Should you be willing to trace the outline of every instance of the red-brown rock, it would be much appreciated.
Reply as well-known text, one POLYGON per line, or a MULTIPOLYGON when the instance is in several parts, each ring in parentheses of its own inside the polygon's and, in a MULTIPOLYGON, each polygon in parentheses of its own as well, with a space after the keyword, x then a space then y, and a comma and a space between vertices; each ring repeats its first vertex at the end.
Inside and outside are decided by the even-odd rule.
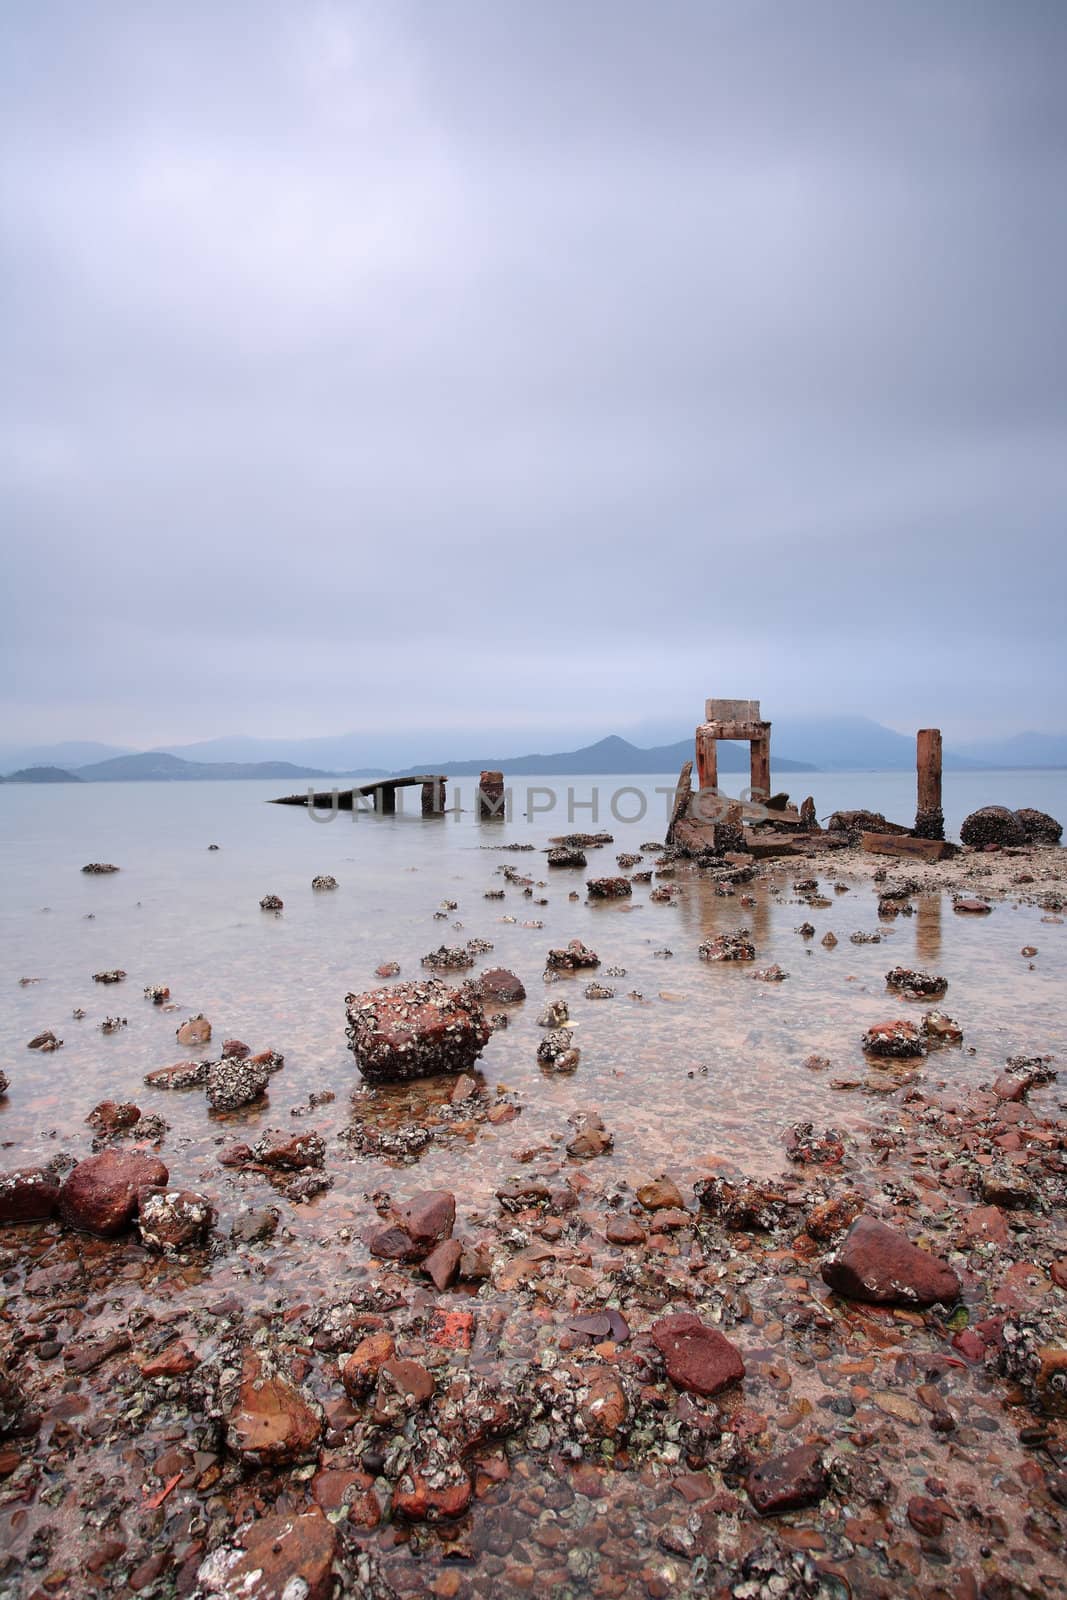
POLYGON ((212 1029, 209 1021, 201 1014, 194 1018, 189 1019, 178 1027, 176 1034, 177 1042, 184 1047, 198 1047, 208 1043, 211 1038, 212 1029))
POLYGON ((663 1356, 668 1377, 680 1388, 700 1396, 711 1396, 740 1381, 745 1376, 745 1366, 739 1350, 717 1330, 703 1323, 692 1313, 680 1313, 661 1318, 652 1325, 651 1334, 654 1343, 663 1356))
POLYGON ((508 969, 496 968, 483 973, 477 980, 477 988, 482 999, 494 1003, 514 1003, 526 999, 526 991, 521 979, 508 969))
POLYGON ((903 1233, 867 1215, 862 1215, 853 1224, 838 1250, 824 1261, 821 1269, 823 1279, 831 1289, 849 1298, 874 1303, 924 1307, 935 1303, 952 1304, 959 1298, 960 1286, 957 1276, 948 1263, 913 1244, 903 1233))
POLYGON ((43 1167, 30 1166, 12 1170, 0 1176, 0 1223, 21 1222, 48 1218, 54 1215, 58 1206, 60 1186, 56 1175, 43 1167))
POLYGON ((169 1176, 168 1169, 160 1159, 138 1152, 109 1149, 79 1162, 60 1187, 59 1210, 64 1221, 71 1227, 103 1236, 114 1236, 130 1225, 137 1211, 139 1191, 145 1188, 165 1187, 169 1176))
POLYGON ((753 1467, 746 1478, 746 1488, 753 1505, 761 1514, 772 1515, 813 1504, 825 1494, 827 1487, 827 1476, 824 1464, 822 1445, 810 1442, 768 1458, 753 1467))
POLYGON ((423 1269, 430 1277, 439 1291, 444 1291, 452 1286, 458 1277, 462 1255, 462 1247, 456 1239, 447 1239, 435 1247, 425 1259, 423 1263, 423 1269))
POLYGON ((285 1600, 299 1596, 301 1600, 331 1600, 335 1588, 333 1568, 339 1538, 334 1527, 317 1505, 299 1513, 277 1513, 260 1518, 238 1534, 238 1543, 225 1545, 208 1555, 197 1573, 197 1594, 204 1600, 285 1600))
POLYGON ((272 1369, 254 1350, 248 1349, 244 1355, 239 1395, 227 1421, 227 1440, 232 1450, 247 1462, 256 1465, 287 1465, 313 1457, 322 1428, 321 1418, 298 1389, 281 1373, 272 1369))
POLYGON ((152 1189, 139 1192, 137 1224, 142 1243, 148 1248, 164 1254, 173 1254, 205 1245, 216 1221, 215 1207, 205 1196, 183 1189, 152 1189))
POLYGON ((619 1377, 608 1367, 593 1370, 590 1376, 588 1396, 579 1407, 579 1414, 588 1434, 593 1438, 612 1438, 624 1424, 629 1414, 629 1405, 625 1391, 619 1377))
POLYGON ((376 1385, 379 1373, 384 1363, 392 1358, 395 1352, 394 1340, 388 1332, 380 1331, 368 1335, 361 1340, 342 1368, 341 1381, 347 1393, 356 1400, 364 1398, 376 1385))
POLYGON ((378 1258, 416 1262, 425 1259, 438 1243, 451 1236, 455 1218, 455 1196, 449 1191, 434 1190, 417 1193, 406 1205, 393 1209, 389 1217, 369 1230, 365 1237, 370 1252, 378 1258))

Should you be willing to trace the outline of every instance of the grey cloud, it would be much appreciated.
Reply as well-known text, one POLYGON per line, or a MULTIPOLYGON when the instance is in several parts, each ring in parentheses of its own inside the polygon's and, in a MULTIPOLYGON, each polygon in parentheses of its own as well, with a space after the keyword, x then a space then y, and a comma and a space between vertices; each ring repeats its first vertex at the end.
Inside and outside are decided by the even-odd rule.
POLYGON ((619 728, 665 714, 685 723, 716 686, 760 694, 771 710, 862 710, 891 722, 1016 725, 1063 726, 1064 313, 1066 112, 1059 83, 1067 16, 1057 4, 898 4, 530 3, 66 5, 44 1, 0 20, 0 280, 8 374, 0 399, 0 509, 6 529, 2 724, 12 738, 79 736, 154 743, 235 731, 312 734, 346 727, 497 728, 619 728))

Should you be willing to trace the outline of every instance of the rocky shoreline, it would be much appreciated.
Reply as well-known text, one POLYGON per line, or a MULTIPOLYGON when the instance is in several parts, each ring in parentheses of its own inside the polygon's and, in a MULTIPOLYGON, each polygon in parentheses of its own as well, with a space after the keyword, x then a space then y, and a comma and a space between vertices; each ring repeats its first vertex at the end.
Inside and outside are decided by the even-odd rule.
MULTIPOLYGON (((584 1082, 565 999, 611 971, 583 941, 542 950, 545 1040, 558 1037, 543 1069, 571 1086, 568 1113, 549 1142, 529 1143, 519 1096, 488 1081, 475 1060, 541 976, 495 968, 482 988, 398 973, 395 988, 348 995, 352 1048, 365 1050, 373 1075, 400 1063, 403 1098, 355 1120, 347 1138, 261 1125, 267 1085, 284 1094, 284 1058, 228 1039, 216 1057, 167 1068, 171 1090, 205 1096, 203 1115, 221 1119, 214 1170, 189 1174, 170 1152, 156 1065, 130 1099, 81 1108, 85 1137, 31 1170, 13 1160, 0 1180, 0 1596, 524 1595, 1011 1599, 1067 1593, 1067 1195, 1060 1040, 1007 1058, 962 1087, 938 1072, 971 1018, 953 1015, 940 975, 888 960, 883 1035, 867 1039, 867 1099, 847 1127, 785 1122, 777 1175, 688 1148, 652 1172, 584 1082), (489 1189, 426 1183, 417 1168, 427 1152, 497 1136, 489 1189), (398 1000, 406 980, 431 1037, 412 1053, 397 1046, 414 1006, 398 1000), (335 1208, 348 1163, 377 1175, 335 1208)), ((1011 897, 1060 922, 1067 902, 1067 867, 1059 848, 966 849, 951 862, 888 864, 855 848, 774 864, 701 866, 659 858, 655 881, 747 900, 753 910, 790 883, 801 904, 829 905, 837 887, 874 900, 889 927, 922 895, 939 894, 962 920, 1011 897)), ((650 880, 637 854, 621 858, 602 916, 620 916, 650 880)), ((708 956, 721 981, 748 980, 757 951, 708 956)), ((520 899, 541 895, 535 864, 502 879, 520 899)), ((290 1115, 319 1117, 338 1091, 330 1082, 290 1115)), ((192 1048, 207 1049, 211 1026, 201 1017, 182 1025, 192 1048)), ((554 849, 578 855, 611 842, 572 837, 554 849)), ((550 888, 584 883, 554 862, 550 888)))

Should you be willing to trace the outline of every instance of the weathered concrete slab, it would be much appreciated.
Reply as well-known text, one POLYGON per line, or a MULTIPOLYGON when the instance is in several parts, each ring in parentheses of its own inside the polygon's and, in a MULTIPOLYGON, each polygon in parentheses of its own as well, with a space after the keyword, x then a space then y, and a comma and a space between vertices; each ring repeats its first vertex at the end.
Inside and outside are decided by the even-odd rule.
POLYGON ((901 858, 937 861, 950 859, 958 853, 958 847, 947 841, 914 837, 907 835, 876 833, 862 833, 860 841, 861 848, 871 853, 883 854, 901 858))
POLYGON ((758 723, 761 719, 759 700, 707 698, 705 708, 705 721, 740 722, 758 723))

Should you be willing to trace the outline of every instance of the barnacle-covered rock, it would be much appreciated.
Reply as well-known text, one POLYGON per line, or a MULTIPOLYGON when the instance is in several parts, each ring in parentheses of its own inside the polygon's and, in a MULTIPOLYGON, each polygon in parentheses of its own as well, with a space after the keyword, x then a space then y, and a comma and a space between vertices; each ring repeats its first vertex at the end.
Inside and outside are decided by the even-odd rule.
POLYGON ((586 887, 590 898, 597 899, 612 899, 632 896, 632 885, 626 877, 614 876, 587 880, 586 887))
POLYGON ((931 997, 940 997, 947 991, 948 981, 945 977, 902 967, 895 967, 886 974, 885 982, 888 988, 901 992, 908 998, 931 997))
POLYGON ((547 853, 547 862, 550 867, 573 868, 585 868, 587 864, 587 858, 581 847, 560 845, 550 848, 547 853))
POLYGON ((233 1111, 254 1102, 265 1093, 271 1075, 268 1066, 257 1058, 239 1058, 225 1057, 209 1066, 206 1078, 207 1099, 212 1109, 219 1112, 233 1111))
POLYGON ((900 1019, 876 1024, 867 1030, 862 1037, 862 1049, 874 1057, 899 1059, 920 1058, 927 1054, 927 1042, 920 1026, 908 1020, 900 1019))
POLYGON ((142 1243, 148 1248, 163 1254, 172 1255, 205 1245, 216 1221, 215 1208, 207 1198, 192 1191, 164 1188, 140 1191, 137 1224, 142 1243))
POLYGON ((120 870, 118 866, 110 863, 106 863, 93 862, 85 865, 81 870, 83 873, 91 875, 106 875, 115 873, 120 870))
POLYGON ((400 1082, 444 1072, 459 1073, 472 1067, 492 1033, 481 1004, 470 988, 452 989, 438 979, 431 979, 346 997, 347 1037, 361 1074, 370 1082, 400 1082))
POLYGON ((549 950, 546 963, 548 969, 552 971, 566 971, 597 967, 600 963, 600 957, 578 939, 572 939, 565 949, 554 948, 549 950))
POLYGON ((960 836, 963 843, 977 848, 992 844, 1003 846, 1019 846, 1027 843, 1026 828, 1016 812, 998 804, 980 808, 966 817, 961 827, 960 836))
POLYGON ((328 874, 316 875, 312 880, 311 886, 313 890, 322 891, 326 891, 336 889, 338 885, 336 878, 328 874))
POLYGON ((277 894, 269 893, 262 897, 259 903, 262 910, 267 911, 273 911, 277 912, 283 910, 284 902, 277 894))
POLYGON ((1060 843, 1063 831, 1063 825, 1052 816, 1039 810, 1027 807, 1018 809, 1015 814, 1024 829, 1028 843, 1040 845, 1054 846, 1060 843))
POLYGON ((743 928, 734 933, 724 933, 700 944, 698 948, 698 955, 703 960, 714 962, 751 961, 756 959, 756 950, 748 929, 743 928))

